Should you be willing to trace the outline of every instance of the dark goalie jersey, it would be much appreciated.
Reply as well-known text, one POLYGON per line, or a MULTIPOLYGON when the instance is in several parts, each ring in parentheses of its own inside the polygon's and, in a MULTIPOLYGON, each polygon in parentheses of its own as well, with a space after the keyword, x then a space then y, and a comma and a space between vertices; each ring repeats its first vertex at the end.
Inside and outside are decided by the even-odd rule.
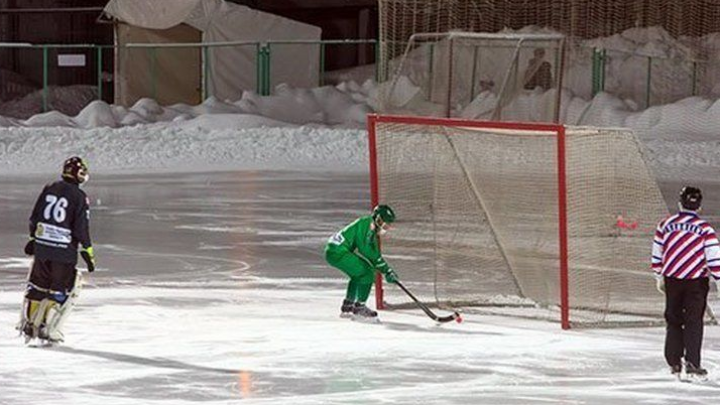
POLYGON ((35 258, 73 264, 77 264, 78 244, 86 248, 92 246, 89 231, 89 202, 85 193, 77 184, 61 180, 48 185, 44 188, 35 205, 31 216, 29 225, 31 237, 35 237, 35 258))

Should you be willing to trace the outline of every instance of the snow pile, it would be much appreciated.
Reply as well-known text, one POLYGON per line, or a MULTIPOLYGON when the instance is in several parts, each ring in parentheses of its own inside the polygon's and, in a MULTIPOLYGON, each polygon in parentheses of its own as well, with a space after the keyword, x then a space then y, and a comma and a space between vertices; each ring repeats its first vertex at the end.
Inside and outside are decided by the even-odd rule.
MULTIPOLYGON (((689 40, 683 41, 674 38, 666 31, 658 26, 648 28, 633 28, 612 36, 584 41, 583 46, 587 48, 606 49, 605 70, 605 90, 622 98, 628 98, 644 105, 647 94, 648 68, 651 74, 650 91, 650 104, 656 104, 675 101, 692 94, 695 75, 693 61, 698 60, 698 48, 690 44, 689 40), (648 58, 653 58, 650 68, 648 58)), ((566 87, 576 89, 577 82, 569 82, 566 87)), ((575 69, 576 71, 587 72, 592 68, 588 66, 584 69, 575 69)), ((588 91, 591 84, 585 77, 584 83, 588 91)), ((590 62, 585 54, 585 65, 590 62)), ((578 63, 571 63, 571 67, 578 66, 578 63)), ((711 77, 703 77, 707 82, 711 77)), ((571 70, 571 77, 575 76, 571 70)))
POLYGON ((0 131, 0 170, 5 175, 17 173, 57 173, 63 160, 72 155, 87 157, 93 172, 99 173, 257 169, 296 169, 321 170, 332 168, 338 170, 361 171, 367 168, 367 144, 365 131, 357 129, 333 129, 321 127, 292 127, 272 126, 273 122, 254 116, 223 115, 206 115, 198 118, 218 126, 230 124, 234 129, 210 129, 197 122, 184 125, 162 123, 131 127, 82 129, 70 128, 7 128, 0 131))
MULTIPOLYGON (((91 102, 97 98, 96 87, 87 85, 75 85, 71 86, 49 86, 47 90, 48 108, 64 114, 75 115, 91 102)), ((0 104, 0 115, 7 117, 12 117, 19 120, 26 119, 42 112, 43 108, 43 90, 39 89, 31 92, 18 99, 16 99, 0 104)))
MULTIPOLYGON (((574 42, 568 48, 563 85, 575 95, 588 99, 592 98, 593 75, 593 49, 605 52, 604 64, 605 74, 604 91, 644 107, 672 102, 697 94, 715 97, 720 96, 720 69, 703 62, 720 58, 720 34, 709 35, 700 40, 687 38, 675 39, 661 27, 629 29, 621 33, 607 37, 574 42), (648 72, 651 78, 648 84, 648 72)), ((482 48, 482 52, 476 53, 466 46, 461 52, 456 49, 453 59, 453 108, 466 106, 477 93, 482 91, 484 81, 496 92, 500 91, 511 62, 515 57, 515 41, 499 41, 494 48, 482 48)), ((426 99, 432 97, 435 103, 444 103, 447 92, 445 81, 432 81, 431 72, 436 77, 442 77, 449 51, 444 43, 438 43, 431 49, 426 45, 419 46, 405 57, 392 61, 392 77, 400 69, 397 80, 408 80, 416 86, 424 88, 426 99)), ((505 29, 504 34, 558 34, 551 29, 529 26, 518 30, 505 29)), ((524 74, 534 49, 528 48, 518 54, 519 75, 524 74)), ((418 99, 407 105, 399 105, 390 101, 391 107, 402 107, 414 111, 429 111, 425 101, 418 99)), ((555 64, 554 56, 550 52, 545 58, 551 65, 555 64)), ((393 97, 398 90, 394 89, 386 98, 393 97)), ((408 88, 401 84, 400 89, 408 88)), ((508 83, 515 83, 515 78, 508 83)))
MULTIPOLYGON (((210 98, 196 106, 181 104, 164 107, 150 99, 142 99, 129 108, 93 101, 74 116, 55 111, 33 116, 26 120, 0 117, 0 167, 3 173, 54 172, 61 161, 69 155, 77 154, 88 157, 97 171, 125 171, 230 169, 329 168, 336 170, 367 170, 365 116, 377 107, 379 95, 388 91, 388 85, 378 86, 370 79, 361 85, 353 81, 310 89, 300 89, 280 84, 271 96, 261 96, 253 92, 244 92, 240 100, 232 102, 210 98)), ((605 92, 590 100, 566 89, 562 93, 561 120, 570 125, 625 127, 634 129, 648 151, 648 158, 657 176, 663 178, 685 178, 720 175, 720 149, 716 146, 720 140, 720 101, 694 97, 687 98, 673 104, 661 105, 642 110, 635 101, 605 92)), ((687 59, 690 48, 659 31, 650 29, 627 31, 591 44, 687 59)), ((548 115, 547 106, 555 104, 556 91, 520 90, 513 99, 504 101, 502 115, 504 120, 539 121, 548 115)), ((429 102, 410 76, 394 82, 392 104, 412 111, 443 116, 442 104, 429 102)), ((498 100, 493 88, 481 92, 464 106, 455 106, 454 114, 466 118, 490 119, 498 100)), ((639 70, 628 65, 628 76, 639 70)), ((623 80, 618 80, 618 86, 629 86, 623 80)))
MULTIPOLYGON (((241 99, 235 102, 223 101, 210 97, 197 106, 178 104, 162 107, 154 100, 146 98, 140 100, 129 108, 108 104, 102 101, 89 101, 86 97, 76 94, 63 96, 67 105, 71 101, 88 105, 76 115, 72 117, 62 113, 62 110, 35 115, 26 120, 6 118, 0 118, 0 126, 5 127, 15 126, 30 127, 65 127, 89 129, 103 127, 119 127, 162 122, 182 122, 206 115, 226 114, 253 115, 266 118, 273 126, 289 124, 297 125, 314 124, 333 126, 341 125, 353 127, 364 126, 366 115, 372 111, 368 104, 369 93, 375 88, 374 82, 368 81, 362 87, 354 82, 343 83, 337 86, 327 86, 310 89, 298 89, 285 85, 277 86, 272 96, 261 96, 249 91, 244 92, 241 99)), ((23 105, 17 105, 18 111, 24 110, 23 105)), ((192 126, 198 126, 196 121, 192 126)))
MULTIPOLYGON (((720 142, 720 99, 710 100, 699 97, 691 97, 672 104, 661 105, 638 111, 636 104, 607 93, 600 93, 590 101, 573 95, 570 91, 563 91, 560 118, 566 125, 631 128, 636 134, 648 151, 647 155, 657 178, 688 179, 720 176, 720 150, 717 146, 720 142)), ((547 106, 551 105, 556 96, 556 90, 544 92, 537 89, 519 95, 503 108, 503 119, 510 121, 538 121, 547 114, 547 106)), ((490 91, 482 93, 460 113, 461 118, 491 119, 498 98, 490 91)))
MULTIPOLYGON (((338 84, 310 89, 300 89, 285 85, 278 85, 271 96, 261 96, 251 91, 244 92, 239 100, 219 100, 211 97, 198 106, 179 104, 163 107, 149 99, 142 99, 129 108, 105 105, 101 102, 91 102, 95 97, 92 86, 71 86, 67 88, 49 88, 49 103, 56 111, 25 119, 0 119, 0 126, 59 126, 79 128, 114 127, 170 121, 186 121, 207 114, 237 114, 256 115, 293 125, 316 124, 324 125, 363 126, 366 114, 381 107, 379 103, 383 100, 399 111, 433 115, 446 114, 439 99, 429 103, 419 84, 428 82, 427 55, 423 48, 419 48, 404 62, 406 68, 396 82, 379 86, 370 78, 359 85, 359 79, 375 76, 373 65, 330 73, 327 79, 338 84)), ((612 36, 584 41, 568 55, 568 67, 565 77, 565 87, 576 96, 590 100, 592 81, 592 48, 605 49, 607 53, 605 91, 619 97, 634 110, 645 105, 646 93, 647 57, 653 56, 651 104, 678 100, 692 93, 693 64, 689 61, 697 59, 697 49, 710 49, 715 44, 720 44, 720 35, 709 35, 700 40, 676 40, 660 27, 630 29, 612 36)), ((484 51, 482 60, 473 76, 496 85, 489 91, 498 91, 514 49, 499 48, 484 51)), ((12 117, 27 118, 42 107, 42 92, 38 91, 27 96, 19 102, 0 105, 0 114, 12 117)), ((458 116, 462 108, 471 108, 467 104, 479 104, 482 100, 470 100, 469 85, 455 107, 458 116)), ((554 31, 544 28, 529 26, 509 33, 549 34, 554 31)), ((474 91, 482 92, 482 83, 474 91)), ((709 66, 704 78, 712 73, 709 66)), ((701 90, 710 95, 712 89, 701 90)), ((705 83, 702 88, 713 87, 705 83)), ((480 93, 479 98, 488 96, 480 93)))

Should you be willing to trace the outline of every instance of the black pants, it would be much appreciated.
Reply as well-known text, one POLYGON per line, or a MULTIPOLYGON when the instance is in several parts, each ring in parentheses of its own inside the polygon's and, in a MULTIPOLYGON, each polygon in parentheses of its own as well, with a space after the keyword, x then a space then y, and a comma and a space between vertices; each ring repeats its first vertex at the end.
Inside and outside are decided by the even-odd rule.
POLYGON ((704 314, 706 309, 709 286, 709 282, 707 277, 691 280, 682 280, 665 277, 666 299, 665 317, 667 324, 667 329, 665 347, 665 355, 667 363, 671 366, 681 364, 681 358, 685 357, 686 361, 700 368, 702 342, 704 329, 704 314))
POLYGON ((52 299, 60 303, 64 303, 68 293, 73 289, 76 275, 75 265, 68 263, 63 263, 46 260, 40 260, 36 259, 33 264, 29 280, 30 285, 26 295, 27 299, 38 301, 47 298, 52 299))

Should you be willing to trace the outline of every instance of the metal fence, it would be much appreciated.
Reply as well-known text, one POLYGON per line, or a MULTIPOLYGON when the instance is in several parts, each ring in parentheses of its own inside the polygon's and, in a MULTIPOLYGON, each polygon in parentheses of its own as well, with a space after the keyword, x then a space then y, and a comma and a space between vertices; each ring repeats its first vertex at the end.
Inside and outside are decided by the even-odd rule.
POLYGON ((712 91, 715 79, 708 73, 708 61, 690 58, 682 59, 651 56, 609 49, 593 48, 583 48, 578 50, 591 58, 591 91, 589 96, 593 97, 601 91, 606 91, 626 100, 631 100, 640 108, 645 108, 656 105, 673 103, 684 98, 694 96, 712 96, 712 91))
MULTIPOLYGON (((318 54, 317 86, 325 85, 328 70, 327 53, 352 47, 354 53, 363 54, 368 65, 377 61, 378 47, 375 40, 330 40, 326 41, 292 41, 236 42, 186 44, 128 44, 124 46, 77 44, 66 45, 50 44, 0 43, 0 56, 4 52, 15 52, 15 59, 23 61, 17 70, 23 72, 35 72, 20 85, 0 77, 0 92, 14 95, 17 102, 23 96, 34 99, 40 112, 55 110, 68 114, 75 114, 92 100, 114 101, 114 64, 118 53, 124 52, 134 58, 145 54, 144 72, 149 78, 149 83, 144 90, 144 97, 162 99, 157 86, 158 80, 173 72, 159 71, 156 61, 169 53, 190 49, 197 53, 198 87, 198 100, 204 100, 213 95, 209 84, 212 74, 210 63, 212 53, 226 47, 247 47, 252 49, 255 88, 238 89, 238 94, 245 90, 253 91, 260 95, 271 95, 278 82, 275 72, 279 65, 273 56, 289 47, 316 47, 318 54), (37 89, 31 96, 26 93, 33 89, 37 89)), ((689 96, 713 96, 718 74, 711 73, 711 65, 705 60, 688 58, 679 60, 606 49, 571 46, 568 53, 573 71, 565 80, 565 85, 577 95, 589 99, 603 90, 635 102, 639 108, 674 102, 689 96)), ((13 100, 5 100, 0 106, 0 115, 27 118, 31 110, 23 106, 13 109, 13 100)), ((376 63, 368 78, 379 79, 376 63)))
MULTIPOLYGON (((198 43, 194 44, 177 43, 171 44, 127 44, 123 46, 83 44, 50 44, 0 43, 0 55, 12 51, 22 63, 14 69, 25 74, 10 72, 15 78, 21 77, 24 91, 16 91, 19 85, 0 74, 0 92, 12 95, 14 99, 0 102, 0 114, 24 118, 30 113, 27 107, 13 108, 13 104, 29 104, 26 99, 33 98, 41 112, 56 110, 67 114, 78 113, 77 106, 68 104, 84 103, 80 108, 94 100, 114 101, 115 62, 119 52, 130 58, 142 57, 146 61, 143 73, 149 77, 144 96, 156 99, 162 98, 157 84, 163 77, 174 72, 159 71, 157 62, 160 58, 189 49, 198 54, 196 67, 200 74, 198 80, 198 95, 201 100, 213 96, 209 83, 213 74, 210 66, 212 53, 222 48, 237 47, 251 48, 254 56, 250 62, 254 65, 255 88, 236 89, 240 93, 248 89, 262 95, 270 95, 277 84, 274 76, 278 63, 273 61, 273 56, 287 47, 316 47, 319 56, 316 86, 325 85, 328 68, 328 54, 352 47, 359 54, 370 55, 363 59, 369 64, 375 64, 377 52, 376 40, 336 40, 314 41, 290 41, 198 43), (64 94, 62 88, 73 87, 72 94, 64 94), (78 98, 77 103, 71 103, 72 96, 78 98)), ((377 79, 377 73, 373 72, 370 78, 377 79)))

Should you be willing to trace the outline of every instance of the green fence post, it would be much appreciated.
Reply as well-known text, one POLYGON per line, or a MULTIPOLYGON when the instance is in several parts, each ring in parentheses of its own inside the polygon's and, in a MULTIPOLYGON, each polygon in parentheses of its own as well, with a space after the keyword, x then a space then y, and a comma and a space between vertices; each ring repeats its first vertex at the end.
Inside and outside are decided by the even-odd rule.
POLYGON ((264 74, 264 96, 270 95, 271 91, 271 48, 270 44, 266 44, 265 53, 265 65, 264 74))
POLYGON ((647 108, 650 106, 651 88, 651 81, 652 59, 651 57, 647 57, 648 62, 647 65, 647 69, 646 90, 646 103, 645 107, 647 108))
POLYGON ((202 101, 205 101, 208 97, 208 78, 209 68, 208 47, 204 45, 202 47, 203 78, 201 94, 202 101))
POLYGON ((270 44, 257 43, 256 45, 257 53, 256 51, 257 65, 257 93, 264 96, 269 94, 270 78, 270 44))
POLYGON ((592 48, 592 98, 600 92, 604 91, 605 76, 605 72, 606 50, 604 49, 600 51, 596 48, 592 48))
POLYGON ((100 45, 96 47, 97 53, 97 83, 98 91, 97 89, 98 96, 98 100, 102 100, 102 49, 104 48, 100 45))

